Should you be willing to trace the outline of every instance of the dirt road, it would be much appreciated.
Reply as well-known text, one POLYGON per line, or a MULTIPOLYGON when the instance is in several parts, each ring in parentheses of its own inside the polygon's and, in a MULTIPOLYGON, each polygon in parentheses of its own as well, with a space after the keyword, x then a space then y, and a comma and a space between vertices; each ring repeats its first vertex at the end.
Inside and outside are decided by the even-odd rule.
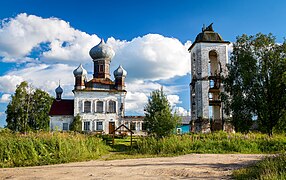
POLYGON ((109 161, 93 161, 43 166, 19 168, 5 168, 0 169, 0 179, 54 179, 79 179, 83 180, 88 179, 110 179, 114 180, 123 179, 188 179, 231 179, 231 171, 233 170, 254 162, 262 158, 262 155, 238 154, 191 154, 175 157, 152 158, 138 159, 115 160, 109 161))

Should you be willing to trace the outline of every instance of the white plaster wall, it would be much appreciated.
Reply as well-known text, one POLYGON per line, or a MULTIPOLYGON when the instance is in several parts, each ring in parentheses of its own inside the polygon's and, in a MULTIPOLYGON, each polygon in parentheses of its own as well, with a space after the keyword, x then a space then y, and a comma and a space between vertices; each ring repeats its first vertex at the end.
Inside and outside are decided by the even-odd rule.
POLYGON ((68 123, 68 128, 73 120, 73 116, 68 116, 62 115, 60 116, 50 116, 50 130, 52 131, 57 130, 62 131, 63 127, 63 123, 68 123))

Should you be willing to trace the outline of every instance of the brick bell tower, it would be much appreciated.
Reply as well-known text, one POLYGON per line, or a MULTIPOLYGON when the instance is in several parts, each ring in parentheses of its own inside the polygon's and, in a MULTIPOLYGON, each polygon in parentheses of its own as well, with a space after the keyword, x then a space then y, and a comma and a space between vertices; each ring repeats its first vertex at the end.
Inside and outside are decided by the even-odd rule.
POLYGON ((226 116, 223 111, 223 104, 220 98, 220 94, 225 91, 221 79, 227 75, 226 65, 228 61, 228 46, 229 42, 223 40, 219 34, 213 30, 212 23, 207 28, 203 27, 202 32, 198 34, 193 44, 188 49, 191 55, 191 69, 192 79, 190 85, 191 116, 191 132, 199 132, 206 133, 212 131, 219 130, 223 130, 224 122, 226 116))

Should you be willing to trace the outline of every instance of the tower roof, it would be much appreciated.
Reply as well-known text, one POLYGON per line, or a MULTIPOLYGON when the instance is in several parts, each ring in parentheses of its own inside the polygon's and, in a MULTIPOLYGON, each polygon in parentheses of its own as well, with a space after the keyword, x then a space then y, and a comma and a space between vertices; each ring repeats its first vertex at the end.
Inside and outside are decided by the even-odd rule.
POLYGON ((83 67, 81 63, 73 72, 74 76, 83 76, 87 75, 87 72, 83 67))
POLYGON ((63 90, 60 85, 55 89, 55 91, 58 95, 59 92, 60 94, 63 93, 63 90))
POLYGON ((127 73, 125 69, 120 65, 119 66, 114 72, 114 76, 117 77, 126 77, 127 73))
POLYGON ((115 53, 111 47, 106 44, 105 43, 103 39, 101 39, 100 43, 92 48, 89 52, 90 55, 93 60, 100 59, 111 59, 114 55, 115 53))
POLYGON ((190 51, 194 46, 197 43, 205 42, 208 43, 229 43, 227 44, 231 43, 228 41, 224 41, 222 37, 221 37, 219 33, 215 32, 214 31, 212 26, 213 24, 212 22, 208 27, 204 28, 203 26, 202 31, 202 32, 198 34, 194 42, 190 47, 188 50, 190 51))

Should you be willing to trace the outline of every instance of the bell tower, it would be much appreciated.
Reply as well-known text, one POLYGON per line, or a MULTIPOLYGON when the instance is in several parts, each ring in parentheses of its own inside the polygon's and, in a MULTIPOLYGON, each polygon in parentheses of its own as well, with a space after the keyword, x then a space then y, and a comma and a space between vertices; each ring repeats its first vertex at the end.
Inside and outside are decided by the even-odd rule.
POLYGON ((224 87, 222 83, 222 78, 226 76, 227 72, 226 65, 228 61, 228 46, 229 42, 223 40, 219 34, 213 30, 212 23, 207 28, 203 27, 202 32, 198 34, 193 44, 188 49, 191 55, 191 69, 192 79, 190 85, 191 116, 191 122, 192 132, 201 132, 206 133, 212 131, 219 130, 223 130, 224 120, 226 116, 223 111, 223 104, 220 97, 221 93, 224 92, 224 87))

